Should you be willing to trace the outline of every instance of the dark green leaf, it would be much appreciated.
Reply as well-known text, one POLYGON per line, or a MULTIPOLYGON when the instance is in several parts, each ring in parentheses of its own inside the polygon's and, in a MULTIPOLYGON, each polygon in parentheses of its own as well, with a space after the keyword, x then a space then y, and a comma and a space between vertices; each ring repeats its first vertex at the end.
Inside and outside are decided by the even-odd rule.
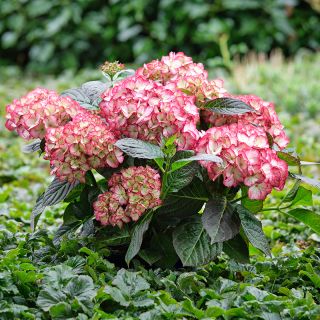
POLYGON ((236 209, 239 215, 241 222, 242 227, 244 232, 248 238, 248 239, 252 245, 268 255, 270 255, 269 245, 267 240, 263 232, 261 222, 249 211, 245 208, 240 205, 237 205, 236 209))
POLYGON ((174 230, 173 235, 173 244, 176 251, 184 266, 199 266, 204 264, 210 261, 222 251, 222 244, 220 243, 211 244, 209 236, 203 227, 200 215, 197 215, 188 221, 184 222, 174 230))
POLYGON ((290 216, 310 227, 310 228, 318 234, 320 234, 320 215, 310 210, 305 209, 301 208, 297 208, 286 213, 290 216))
POLYGON ((243 114, 249 112, 254 112, 256 111, 247 104, 240 100, 226 97, 227 98, 218 98, 208 101, 204 106, 205 109, 216 113, 228 115, 236 115, 243 114))
POLYGON ((249 252, 247 243, 244 241, 240 234, 238 234, 233 238, 223 243, 223 251, 231 258, 238 262, 243 263, 249 263, 249 252))
POLYGON ((288 193, 285 197, 283 201, 284 202, 291 202, 295 197, 297 193, 301 183, 301 180, 296 180, 294 184, 290 191, 288 193))
POLYGON ((116 146, 128 155, 135 158, 150 159, 163 158, 164 156, 159 146, 140 140, 136 139, 128 138, 123 138, 125 139, 118 140, 115 144, 116 146))
POLYGON ((44 193, 42 193, 39 197, 36 202, 36 204, 32 211, 31 216, 31 223, 30 221, 31 230, 34 231, 38 222, 38 221, 46 206, 43 203, 44 193))
POLYGON ((238 232, 239 234, 240 226, 239 218, 234 213, 234 207, 227 202, 227 198, 221 195, 214 195, 212 200, 211 198, 207 203, 204 212, 202 216, 202 223, 205 229, 209 235, 211 239, 211 243, 222 242, 226 241, 234 237, 238 232))
POLYGON ((301 170, 301 165, 299 157, 297 157, 289 153, 284 152, 282 151, 278 151, 277 154, 278 157, 283 160, 290 166, 298 166, 299 170, 299 173, 301 170))
POLYGON ((191 163, 179 169, 168 175, 166 189, 168 193, 177 192, 182 189, 189 185, 192 181, 196 174, 199 169, 199 164, 195 162, 191 162, 191 163))
POLYGON ((67 181, 60 181, 56 176, 53 181, 51 183, 48 188, 45 192, 43 196, 43 206, 50 206, 58 203, 66 198, 69 193, 79 182, 75 181, 77 182, 70 183, 67 181))
POLYGON ((108 246, 116 246, 126 244, 130 242, 130 235, 129 230, 127 226, 125 226, 122 228, 116 228, 111 226, 107 226, 102 228, 100 233, 98 233, 98 241, 108 246))
POLYGON ((190 156, 192 157, 177 160, 177 162, 181 162, 196 161, 208 161, 218 163, 222 163, 222 159, 219 157, 215 155, 211 154, 207 154, 203 153, 205 154, 197 154, 194 156, 190 156))
POLYGON ((22 152, 27 153, 32 153, 40 150, 41 140, 39 139, 37 139, 35 140, 29 144, 26 145, 22 147, 22 152))
POLYGON ((149 212, 140 218, 135 224, 133 232, 131 237, 131 241, 126 254, 125 259, 126 263, 129 265, 130 261, 137 255, 141 247, 143 239, 144 234, 148 229, 153 216, 153 211, 149 211, 149 212))

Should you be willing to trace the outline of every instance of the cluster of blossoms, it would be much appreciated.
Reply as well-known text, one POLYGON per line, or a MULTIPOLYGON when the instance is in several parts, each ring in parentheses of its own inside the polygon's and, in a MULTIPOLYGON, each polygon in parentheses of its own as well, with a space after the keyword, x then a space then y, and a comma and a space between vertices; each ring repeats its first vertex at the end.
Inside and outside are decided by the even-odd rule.
POLYGON ((37 88, 21 98, 14 100, 12 104, 8 105, 6 109, 6 128, 11 131, 15 131, 22 137, 27 140, 38 138, 43 139, 48 128, 55 128, 65 124, 78 113, 80 107, 77 102, 68 97, 61 97, 54 91, 50 91, 46 89, 37 88))
POLYGON ((46 142, 45 149, 45 159, 49 159, 52 169, 51 174, 54 174, 62 180, 66 179, 70 182, 77 180, 85 183, 85 175, 88 170, 108 167, 117 168, 123 161, 123 155, 121 150, 114 146, 117 139, 100 117, 83 110, 70 121, 66 125, 55 128, 49 128, 45 137, 46 142))
POLYGON ((221 97, 227 92, 223 87, 223 81, 219 79, 208 81, 208 74, 202 63, 194 63, 191 57, 186 57, 183 52, 175 53, 171 52, 168 56, 164 56, 161 60, 153 60, 137 70, 136 74, 152 80, 159 81, 163 84, 171 83, 175 83, 179 89, 188 94, 195 96, 197 105, 202 106, 206 99, 212 99, 217 97, 221 97))
POLYGON ((99 195, 97 200, 94 204, 94 211, 96 219, 103 225, 109 225, 122 227, 123 223, 127 223, 131 221, 137 221, 142 214, 146 212, 146 210, 151 209, 161 204, 160 196, 161 182, 159 173, 155 170, 148 166, 144 167, 140 166, 138 167, 131 167, 121 170, 121 172, 113 174, 108 183, 109 187, 109 191, 99 195))
POLYGON ((240 115, 226 115, 214 113, 207 110, 202 110, 202 116, 204 121, 216 127, 228 124, 237 123, 251 123, 261 127, 267 132, 268 132, 273 139, 273 142, 277 145, 280 150, 284 148, 289 144, 289 140, 284 131, 283 126, 280 121, 277 115, 273 104, 269 102, 264 101, 259 97, 252 95, 241 95, 235 96, 227 95, 230 97, 240 100, 244 102, 253 108, 256 111, 240 115))
POLYGON ((218 176, 223 175, 223 182, 226 187, 234 187, 243 184, 249 187, 248 191, 248 195, 250 199, 264 200, 267 195, 271 192, 272 188, 282 190, 288 175, 288 166, 286 162, 278 158, 276 152, 269 148, 268 139, 265 132, 262 128, 250 124, 242 123, 233 123, 233 124, 210 128, 200 139, 198 143, 197 151, 201 153, 214 154, 220 156, 223 160, 223 164, 204 162, 201 163, 207 169, 210 179, 215 180, 218 176))
POLYGON ((187 149, 194 148, 199 136, 196 126, 199 121, 199 111, 194 102, 194 97, 185 94, 179 90, 174 83, 170 83, 163 85, 157 82, 138 76, 133 76, 118 83, 112 88, 104 93, 100 104, 101 114, 106 120, 111 130, 118 136, 124 136, 139 139, 157 144, 161 141, 163 137, 169 137, 175 134, 177 137, 177 144, 180 149, 187 149))

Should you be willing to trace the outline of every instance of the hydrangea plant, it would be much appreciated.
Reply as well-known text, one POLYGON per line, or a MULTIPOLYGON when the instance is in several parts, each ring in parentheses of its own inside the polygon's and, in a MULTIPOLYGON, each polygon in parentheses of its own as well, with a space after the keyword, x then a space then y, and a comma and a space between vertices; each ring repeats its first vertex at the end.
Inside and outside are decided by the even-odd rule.
MULTIPOLYGON (((91 237, 109 249, 110 258, 125 260, 129 265, 133 258, 139 259, 150 265, 170 267, 179 266, 197 266, 207 263, 223 251, 236 260, 248 262, 248 249, 249 243, 266 254, 270 253, 261 223, 255 215, 263 209, 264 201, 273 189, 282 191, 289 177, 297 180, 276 209, 280 212, 302 202, 306 204, 310 191, 301 186, 302 181, 319 187, 319 182, 302 175, 301 168, 304 163, 288 146, 289 140, 278 117, 273 104, 253 95, 237 96, 227 92, 221 79, 209 80, 207 71, 201 63, 195 63, 182 52, 170 54, 146 64, 136 70, 125 69, 123 64, 106 62, 101 69, 105 80, 84 83, 81 87, 68 90, 60 94, 39 87, 7 106, 6 127, 27 140, 35 140, 24 148, 25 153, 39 151, 50 164, 51 175, 55 176, 50 186, 39 198, 32 213, 31 225, 34 230, 38 220, 45 208, 63 201, 68 203, 63 216, 64 223, 57 232, 55 243, 67 232, 78 232, 83 237, 91 237), (297 173, 289 172, 290 165, 297 173)), ((319 216, 304 208, 286 212, 291 216, 310 225, 315 231, 319 232, 319 216)))

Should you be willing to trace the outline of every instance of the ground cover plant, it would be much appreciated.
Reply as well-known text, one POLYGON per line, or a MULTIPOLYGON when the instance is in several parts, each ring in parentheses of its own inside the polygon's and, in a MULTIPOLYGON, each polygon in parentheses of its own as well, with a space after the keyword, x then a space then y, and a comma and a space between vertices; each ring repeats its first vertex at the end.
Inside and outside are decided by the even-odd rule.
MULTIPOLYGON (((2 219, 5 229, 2 245, 3 249, 2 253, 7 257, 1 267, 19 290, 6 295, 6 307, 3 314, 10 319, 15 311, 18 318, 30 317, 37 311, 39 317, 65 318, 70 317, 85 317, 131 319, 149 317, 150 319, 181 318, 262 318, 271 317, 316 319, 318 313, 317 304, 319 300, 317 289, 317 268, 319 264, 319 252, 314 248, 304 249, 317 239, 316 235, 278 211, 264 211, 264 230, 271 243, 273 258, 265 258, 250 246, 250 251, 254 256, 251 266, 230 261, 223 255, 205 268, 171 271, 145 271, 149 266, 142 261, 135 260, 131 266, 134 270, 127 272, 113 266, 104 259, 111 255, 103 244, 84 234, 65 233, 59 241, 52 242, 52 231, 61 219, 61 211, 68 203, 63 204, 56 209, 47 209, 39 226, 46 226, 47 232, 38 231, 34 236, 25 236, 24 231, 29 222, 32 200, 43 187, 44 178, 35 165, 41 163, 41 167, 45 170, 44 162, 38 158, 24 157, 18 152, 20 144, 12 145, 6 137, 2 138, 2 149, 7 160, 10 160, 9 152, 16 154, 16 159, 10 163, 3 162, 2 170, 13 165, 20 169, 13 173, 19 177, 10 176, 7 170, 3 176, 6 182, 2 189, 2 213, 7 212, 8 217, 2 219), (51 302, 44 302, 42 298, 46 294, 57 290, 50 277, 40 280, 52 270, 54 278, 62 268, 67 275, 59 285, 60 298, 50 297, 51 302), (80 289, 78 294, 69 293, 69 286, 83 282, 94 299, 84 295, 82 301, 80 289), (31 274, 28 268, 33 268, 38 278, 27 285, 34 294, 30 297, 24 291, 25 284, 23 274, 27 273, 31 274), (137 290, 132 287, 125 287, 121 279, 141 284, 137 290), (90 280, 80 275, 88 275, 93 281, 93 290, 90 280), (68 265, 74 270, 72 275, 68 274, 68 265), (96 305, 93 312, 90 306, 92 301, 96 305), (240 295, 239 299, 234 303, 234 295, 240 295), (84 306, 77 306, 84 301, 84 306), (71 280, 80 277, 79 281, 71 280), (53 309, 54 304, 60 305, 53 309), (28 186, 31 180, 32 187, 28 186)), ((271 198, 265 207, 275 207, 271 202, 279 201, 271 198)), ((316 211, 318 201, 316 196, 314 206, 316 211)), ((6 290, 5 284, 2 290, 6 290)), ((308 186, 303 187, 308 190, 308 186)))

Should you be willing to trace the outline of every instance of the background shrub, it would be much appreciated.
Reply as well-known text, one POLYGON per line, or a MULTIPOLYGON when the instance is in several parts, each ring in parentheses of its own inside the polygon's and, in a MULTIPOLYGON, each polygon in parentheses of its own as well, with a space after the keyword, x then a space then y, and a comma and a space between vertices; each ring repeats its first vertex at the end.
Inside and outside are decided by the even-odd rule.
POLYGON ((293 54, 301 47, 316 50, 320 48, 320 34, 317 29, 320 24, 320 15, 315 1, 295 0, 217 0, 213 1, 197 0, 111 0, 103 2, 96 0, 14 0, 0 2, 0 63, 22 65, 36 71, 57 72, 67 68, 77 69, 85 67, 95 67, 106 59, 140 63, 161 56, 171 50, 181 50, 198 60, 207 61, 210 67, 219 64, 229 66, 232 56, 245 54, 250 50, 267 53, 276 47, 281 48, 287 56, 293 54))

